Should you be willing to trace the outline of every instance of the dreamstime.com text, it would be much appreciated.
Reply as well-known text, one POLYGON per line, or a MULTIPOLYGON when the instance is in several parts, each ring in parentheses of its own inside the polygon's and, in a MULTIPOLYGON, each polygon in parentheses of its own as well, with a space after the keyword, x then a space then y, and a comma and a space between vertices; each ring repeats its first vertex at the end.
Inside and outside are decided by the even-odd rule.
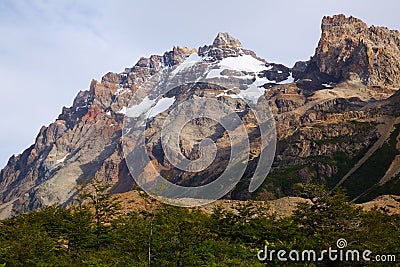
POLYGON ((295 250, 289 250, 291 251, 283 250, 269 249, 267 245, 264 246, 264 248, 259 250, 257 254, 258 260, 263 261, 274 261, 276 260, 284 262, 287 261, 299 262, 304 261, 314 262, 319 261, 326 261, 357 262, 363 261, 364 262, 396 262, 396 255, 390 254, 384 254, 378 255, 369 250, 356 250, 344 249, 347 245, 347 241, 343 238, 339 238, 336 243, 337 249, 330 247, 328 249, 318 252, 314 250, 310 249, 301 251, 295 250))

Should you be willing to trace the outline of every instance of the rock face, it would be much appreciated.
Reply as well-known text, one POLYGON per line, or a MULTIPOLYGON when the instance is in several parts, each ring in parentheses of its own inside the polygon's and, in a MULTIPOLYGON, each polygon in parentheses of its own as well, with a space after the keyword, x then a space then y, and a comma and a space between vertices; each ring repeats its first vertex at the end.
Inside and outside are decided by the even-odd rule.
MULTIPOLYGON (((351 197, 360 201, 365 201, 385 193, 400 194, 396 186, 399 176, 393 167, 398 154, 399 115, 400 94, 393 89, 400 85, 399 46, 399 32, 381 27, 368 26, 357 18, 338 16, 324 18, 322 24, 322 35, 314 56, 308 62, 299 62, 292 68, 260 58, 252 51, 243 48, 240 42, 226 33, 219 33, 212 44, 195 49, 176 47, 162 55, 154 55, 148 58, 140 58, 136 64, 120 73, 108 73, 99 81, 92 80, 89 90, 79 92, 71 107, 64 109, 55 122, 41 129, 34 144, 20 155, 11 157, 7 165, 0 173, 0 218, 11 216, 13 212, 31 210, 53 203, 67 204, 75 197, 77 185, 83 185, 94 176, 113 184, 112 192, 121 193, 134 189, 134 183, 124 158, 122 136, 126 134, 123 127, 124 115, 131 112, 130 101, 135 99, 138 105, 150 102, 156 105, 162 100, 173 99, 170 105, 153 116, 148 122, 146 132, 148 154, 162 175, 175 183, 188 186, 207 184, 223 171, 229 161, 230 145, 225 131, 212 120, 198 119, 190 122, 182 129, 180 146, 183 156, 192 160, 200 157, 199 140, 209 138, 215 141, 219 155, 210 167, 198 173, 183 172, 171 165, 163 153, 160 141, 160 130, 166 117, 173 107, 185 100, 207 98, 216 99, 231 107, 244 123, 250 139, 250 162, 241 182, 225 197, 236 199, 272 199, 295 194, 296 190, 304 184, 323 183, 332 188, 339 184, 346 187, 351 197), (277 138, 276 153, 271 172, 260 189, 250 194, 247 189, 260 155, 260 138, 258 128, 254 126, 254 116, 245 101, 254 101, 254 94, 266 96, 275 119, 277 138), (143 93, 137 89, 166 71, 183 84, 186 70, 201 70, 206 78, 219 83, 240 80, 240 86, 229 89, 214 85, 196 84, 179 86, 160 98, 156 98, 158 91, 154 87, 143 93)), ((144 167, 139 173, 147 172, 144 167)), ((191 112, 196 112, 194 105, 191 112)))
POLYGON ((215 47, 225 47, 229 46, 234 47, 242 47, 242 45, 240 41, 234 38, 227 33, 225 32, 223 33, 218 33, 217 37, 215 38, 213 44, 211 44, 215 47))
POLYGON ((30 210, 53 203, 67 203, 74 195, 77 184, 81 184, 94 177, 99 177, 115 184, 113 189, 116 193, 133 189, 133 183, 123 158, 121 146, 121 132, 123 115, 117 112, 127 105, 138 87, 149 77, 163 68, 175 66, 184 60, 191 52, 186 48, 174 47, 172 51, 167 52, 161 56, 154 55, 149 58, 141 58, 133 68, 127 68, 121 73, 108 73, 102 77, 102 82, 92 80, 89 90, 78 93, 71 108, 64 108, 56 121, 47 127, 42 127, 34 144, 20 155, 11 157, 7 165, 0 173, 0 193, 3 206, 3 214, 10 215, 12 207, 20 210, 30 210))
POLYGON ((305 71, 305 65, 308 65, 307 71, 312 72, 317 72, 326 79, 336 82, 348 79, 352 73, 358 74, 364 84, 370 86, 399 88, 400 84, 400 33, 396 30, 390 30, 385 27, 367 26, 362 20, 352 17, 346 17, 343 15, 336 15, 332 17, 324 17, 321 26, 322 34, 314 55, 309 62, 296 64, 295 68, 297 72, 305 71))

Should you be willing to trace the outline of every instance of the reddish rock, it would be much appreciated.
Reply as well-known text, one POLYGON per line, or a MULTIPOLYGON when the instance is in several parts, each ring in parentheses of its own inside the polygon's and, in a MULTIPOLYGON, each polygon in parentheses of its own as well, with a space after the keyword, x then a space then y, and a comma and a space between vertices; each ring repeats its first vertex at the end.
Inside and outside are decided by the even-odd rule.
POLYGON ((316 66, 319 72, 330 76, 335 80, 340 81, 348 79, 352 72, 358 74, 364 84, 371 86, 384 87, 391 87, 398 88, 400 85, 400 36, 399 31, 377 26, 368 27, 366 23, 354 17, 346 17, 342 14, 329 17, 324 17, 321 26, 321 37, 314 55, 309 63, 310 66, 316 66))

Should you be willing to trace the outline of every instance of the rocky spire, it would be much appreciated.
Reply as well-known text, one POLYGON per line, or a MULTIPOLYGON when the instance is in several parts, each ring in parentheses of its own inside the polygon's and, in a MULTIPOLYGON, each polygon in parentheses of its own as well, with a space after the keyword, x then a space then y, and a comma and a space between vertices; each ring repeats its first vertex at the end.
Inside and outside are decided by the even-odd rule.
POLYGON ((327 16, 323 18, 321 26, 322 33, 319 43, 310 65, 315 65, 318 69, 320 73, 329 75, 335 79, 340 80, 348 79, 352 73, 356 73, 366 85, 370 86, 389 87, 400 87, 400 33, 396 30, 390 30, 385 27, 368 26, 361 20, 350 16, 349 18, 341 14, 330 17, 327 16))
POLYGON ((213 46, 218 47, 230 46, 237 47, 242 47, 242 46, 241 42, 230 35, 226 32, 220 32, 216 37, 213 42, 213 46))
POLYGON ((225 32, 219 32, 211 45, 206 45, 202 47, 199 47, 198 52, 199 55, 205 57, 207 61, 221 60, 222 58, 229 57, 235 57, 246 54, 248 55, 252 55, 253 57, 257 57, 255 53, 242 47, 241 42, 237 39, 225 32))

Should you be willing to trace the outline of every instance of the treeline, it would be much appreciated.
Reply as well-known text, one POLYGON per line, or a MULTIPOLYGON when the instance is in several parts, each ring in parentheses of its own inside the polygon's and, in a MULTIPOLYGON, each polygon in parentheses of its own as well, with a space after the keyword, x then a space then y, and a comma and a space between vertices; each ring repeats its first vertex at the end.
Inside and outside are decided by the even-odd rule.
MULTIPOLYGON (((372 257, 377 254, 394 255, 400 261, 400 215, 388 215, 385 211, 372 210, 367 212, 348 202, 345 193, 339 190, 332 196, 323 187, 309 187, 305 192, 312 202, 299 204, 292 216, 280 218, 270 212, 268 206, 263 206, 256 202, 246 202, 237 207, 236 212, 217 207, 211 215, 205 213, 198 209, 182 208, 159 204, 155 208, 136 212, 124 213, 117 199, 107 193, 107 187, 96 181, 91 186, 91 190, 81 194, 79 202, 66 209, 55 206, 46 207, 40 210, 17 216, 0 222, 0 264, 7 266, 266 266, 257 257, 257 252, 267 244, 268 249, 291 251, 310 249, 321 251, 329 247, 336 248, 336 241, 343 237, 347 242, 347 249, 369 250, 373 252, 372 257)), ((356 266, 374 265, 374 262, 333 262, 328 259, 318 262, 303 261, 297 262, 283 262, 276 259, 268 264, 276 266, 356 266)), ((394 266, 394 262, 388 262, 386 266, 394 266)), ((379 266, 386 265, 381 262, 379 266)))

